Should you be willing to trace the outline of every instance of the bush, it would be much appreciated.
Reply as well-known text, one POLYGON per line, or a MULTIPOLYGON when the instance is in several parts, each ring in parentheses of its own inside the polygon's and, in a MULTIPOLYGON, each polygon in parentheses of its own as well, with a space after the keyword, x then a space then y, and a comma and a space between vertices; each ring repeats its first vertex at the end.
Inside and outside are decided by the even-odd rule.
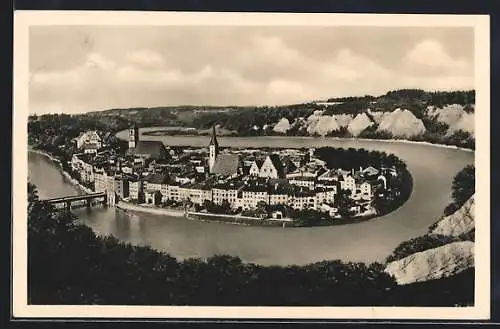
POLYGON ((193 258, 180 261, 164 253, 153 250, 146 246, 134 246, 120 242, 115 237, 98 237, 90 228, 76 224, 74 216, 67 212, 56 212, 52 206, 39 201, 35 187, 29 184, 28 192, 28 303, 48 305, 166 305, 243 306, 376 306, 411 305, 420 306, 470 304, 473 299, 470 294, 470 288, 474 281, 469 272, 449 279, 418 285, 398 286, 392 277, 385 273, 383 264, 346 263, 338 260, 324 261, 302 266, 263 266, 244 263, 237 257, 225 255, 215 255, 205 260, 193 258))

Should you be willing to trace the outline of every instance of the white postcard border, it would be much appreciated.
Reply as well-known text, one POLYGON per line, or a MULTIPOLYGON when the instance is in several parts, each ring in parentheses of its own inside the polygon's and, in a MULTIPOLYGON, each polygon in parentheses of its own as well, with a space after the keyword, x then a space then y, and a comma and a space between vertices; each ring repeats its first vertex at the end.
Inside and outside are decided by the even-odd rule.
POLYGON ((379 14, 314 14, 210 13, 176 12, 50 11, 16 11, 14 18, 13 170, 13 218, 12 222, 13 246, 13 317, 62 318, 160 318, 291 319, 428 319, 457 320, 490 319, 490 194, 489 125, 490 119, 489 52, 489 15, 409 15, 379 14), (316 25, 373 26, 447 26, 451 27, 468 26, 475 28, 476 142, 475 160, 476 170, 476 236, 475 307, 255 307, 202 307, 180 306, 53 306, 27 305, 27 171, 27 135, 29 68, 29 27, 33 25, 115 25, 138 26, 167 25, 229 26, 238 25, 286 25, 301 26, 316 25))

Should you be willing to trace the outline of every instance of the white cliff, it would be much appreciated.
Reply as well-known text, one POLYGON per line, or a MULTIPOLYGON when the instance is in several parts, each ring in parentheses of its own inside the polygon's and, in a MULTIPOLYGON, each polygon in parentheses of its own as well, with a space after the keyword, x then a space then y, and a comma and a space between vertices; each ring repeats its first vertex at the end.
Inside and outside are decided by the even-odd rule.
POLYGON ((402 110, 398 108, 392 112, 384 115, 376 131, 382 132, 383 131, 391 133, 394 137, 410 137, 422 134, 425 132, 425 127, 422 121, 414 116, 414 114, 408 110, 402 110))
POLYGON ((453 236, 459 236, 469 232, 475 228, 475 196, 473 195, 469 200, 464 203, 464 205, 452 214, 448 216, 442 218, 437 224, 437 226, 429 233, 435 234, 453 236))
POLYGON ((333 131, 339 130, 340 128, 334 116, 319 116, 313 118, 309 117, 308 120, 307 132, 312 135, 317 134, 321 136, 324 136, 330 132, 333 131))
POLYGON ((353 120, 349 122, 347 130, 354 136, 358 136, 362 131, 371 126, 374 124, 371 120, 366 113, 361 113, 356 116, 353 120))
POLYGON ((439 122, 446 123, 449 127, 447 134, 450 135, 456 131, 461 130, 468 132, 473 135, 475 122, 474 121, 474 113, 468 113, 464 110, 464 106, 459 104, 452 104, 444 106, 443 108, 437 108, 433 106, 428 106, 426 113, 430 118, 435 118, 439 122))
POLYGON ((466 241, 455 242, 439 247, 416 253, 399 260, 389 263, 386 267, 385 272, 393 276, 399 285, 401 285, 427 281, 437 279, 446 278, 460 273, 470 268, 474 267, 474 242, 466 241))
POLYGON ((289 120, 287 118, 283 118, 273 127, 273 131, 281 133, 286 133, 291 127, 289 120))

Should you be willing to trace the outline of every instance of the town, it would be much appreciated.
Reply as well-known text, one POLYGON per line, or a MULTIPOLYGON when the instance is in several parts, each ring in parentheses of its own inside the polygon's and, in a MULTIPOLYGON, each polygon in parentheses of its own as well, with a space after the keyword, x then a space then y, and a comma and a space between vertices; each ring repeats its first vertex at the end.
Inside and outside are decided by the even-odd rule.
POLYGON ((208 148, 166 148, 161 141, 140 140, 139 129, 135 123, 129 128, 128 149, 124 155, 109 149, 103 151, 102 138, 97 131, 86 131, 73 140, 79 153, 73 154, 70 165, 74 175, 83 184, 96 192, 106 192, 109 206, 121 202, 153 207, 180 209, 185 213, 212 213, 280 221, 292 221, 290 211, 314 210, 333 220, 345 217, 358 217, 373 216, 378 213, 373 200, 388 196, 391 189, 389 182, 400 173, 395 167, 377 168, 371 165, 354 169, 328 168, 325 162, 315 156, 315 149, 281 149, 277 150, 251 149, 224 149, 219 146, 215 125, 207 144, 208 148))

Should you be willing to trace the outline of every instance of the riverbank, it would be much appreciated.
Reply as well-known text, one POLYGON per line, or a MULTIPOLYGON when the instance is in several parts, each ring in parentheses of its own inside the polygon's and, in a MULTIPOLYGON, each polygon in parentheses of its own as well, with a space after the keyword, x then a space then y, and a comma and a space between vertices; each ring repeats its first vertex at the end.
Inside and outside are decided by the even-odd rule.
POLYGON ((128 212, 133 212, 144 213, 167 217, 182 218, 188 220, 194 221, 245 226, 256 226, 279 227, 309 228, 314 227, 346 225, 360 223, 366 221, 379 217, 375 214, 366 214, 362 216, 340 219, 334 219, 326 221, 321 221, 314 225, 308 225, 300 221, 287 218, 282 220, 265 218, 264 219, 253 217, 237 215, 232 215, 197 212, 185 212, 181 210, 169 208, 162 208, 152 205, 143 204, 139 205, 124 201, 120 201, 114 205, 118 209, 128 212))
POLYGON ((184 218, 188 220, 229 224, 238 225, 243 225, 250 226, 248 225, 270 226, 268 225, 277 226, 283 226, 281 221, 261 219, 251 217, 235 215, 229 215, 194 212, 185 212, 182 210, 167 208, 161 208, 154 206, 145 204, 141 205, 133 204, 125 201, 121 201, 115 204, 115 208, 126 211, 145 213, 169 217, 184 218))
MULTIPOLYGON (((339 141, 349 141, 354 142, 358 141, 363 142, 373 142, 392 143, 407 144, 433 146, 439 148, 451 149, 475 153, 474 149, 460 147, 453 145, 433 143, 425 141, 417 141, 405 139, 383 139, 367 138, 345 137, 329 137, 325 136, 321 137, 305 136, 291 136, 281 135, 259 136, 221 136, 221 138, 247 138, 251 139, 268 138, 281 138, 286 137, 292 139, 296 138, 299 139, 327 139, 339 141)), ((162 129, 165 127, 146 127, 140 128, 139 132, 140 136, 150 137, 152 141, 156 136, 161 142, 161 137, 204 137, 203 135, 195 134, 197 135, 179 134, 169 134, 168 136, 154 135, 150 135, 148 129, 162 129)), ((128 130, 117 132, 116 137, 123 140, 127 140, 128 136, 128 130)), ((187 144, 185 145, 174 145, 177 146, 193 146, 187 144)), ((173 127, 167 127, 171 129, 173 127)))
POLYGON ((124 201, 120 201, 115 204, 115 208, 126 211, 130 211, 146 213, 157 215, 166 216, 172 217, 185 218, 185 212, 181 210, 174 209, 168 208, 161 208, 154 206, 143 205, 139 205, 124 201))
POLYGON ((93 193, 95 192, 91 189, 83 185, 76 179, 71 176, 68 172, 63 169, 61 161, 52 155, 44 151, 38 150, 33 148, 29 146, 28 148, 28 152, 32 152, 43 156, 47 158, 56 163, 58 168, 62 174, 72 185, 76 187, 82 192, 88 194, 93 193))

